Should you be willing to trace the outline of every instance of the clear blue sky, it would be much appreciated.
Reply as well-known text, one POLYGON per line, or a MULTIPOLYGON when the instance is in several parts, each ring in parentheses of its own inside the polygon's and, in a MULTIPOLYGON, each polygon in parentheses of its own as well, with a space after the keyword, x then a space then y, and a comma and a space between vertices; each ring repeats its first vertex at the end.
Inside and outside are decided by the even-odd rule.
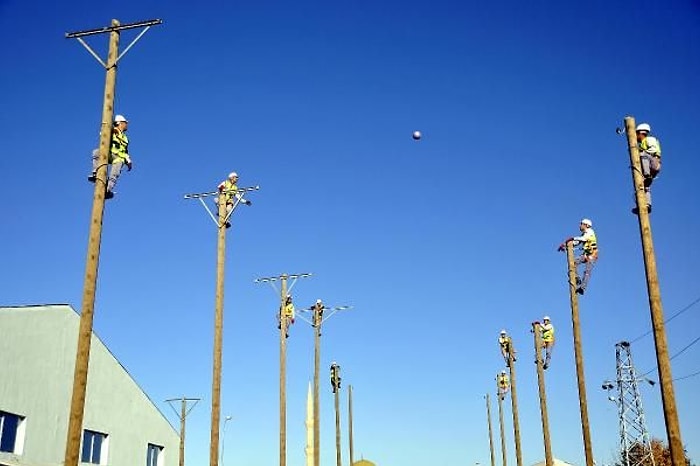
MULTIPOLYGON (((260 184, 251 207, 238 210, 228 236, 222 414, 234 416, 226 431, 226 466, 275 465, 278 453, 278 341, 274 316, 278 302, 270 287, 252 283, 256 277, 282 273, 313 272, 294 289, 297 304, 311 304, 318 296, 331 304, 352 304, 354 309, 329 321, 323 335, 322 461, 334 462, 332 398, 326 375, 332 359, 342 366, 344 382, 355 386, 355 451, 383 466, 488 464, 488 447, 483 396, 494 389, 493 378, 502 365, 496 342, 498 330, 508 328, 519 349, 519 394, 525 465, 541 460, 543 452, 529 322, 551 314, 559 340, 547 379, 554 455, 579 465, 583 459, 564 256, 554 251, 560 240, 577 232, 580 217, 591 217, 599 237, 600 259, 587 294, 580 303, 594 453, 599 465, 608 463, 618 444, 616 411, 599 384, 615 375, 615 342, 643 334, 650 326, 638 229, 634 215, 626 142, 613 131, 626 114, 650 123, 664 148, 664 169, 654 186, 653 227, 664 307, 668 316, 700 296, 697 274, 700 259, 697 130, 700 101, 700 4, 697 0, 556 2, 361 1, 357 2, 219 2, 151 1, 37 3, 0 0, 0 92, 2 305, 66 302, 80 308, 92 188, 86 181, 101 116, 104 72, 77 42, 64 39, 63 33, 107 25, 114 16, 124 23, 161 17, 166 23, 148 32, 119 65, 116 111, 129 117, 133 171, 124 175, 106 211, 94 329, 147 392, 168 415, 163 399, 185 395, 204 399, 189 417, 187 461, 203 465, 208 459, 216 232, 201 206, 181 195, 210 190, 231 170, 239 171, 242 185, 260 184), (418 128, 425 136, 418 144, 409 135, 418 128)), ((303 466, 305 396, 312 369, 312 329, 297 323, 289 341, 288 400, 289 466, 303 466)), ((700 376, 675 384, 682 432, 694 462, 700 461, 700 376)), ((700 335, 698 305, 667 326, 672 354, 700 335)), ((666 439, 658 386, 642 388, 651 433, 666 439)), ((674 377, 700 371, 700 344, 673 360, 674 377)), ((651 336, 632 346, 640 371, 655 367, 651 336)), ((104 55, 108 38, 92 37, 89 41, 104 55)), ((509 461, 514 464, 514 448, 509 436, 509 461)), ((124 46, 136 33, 123 33, 124 46)))

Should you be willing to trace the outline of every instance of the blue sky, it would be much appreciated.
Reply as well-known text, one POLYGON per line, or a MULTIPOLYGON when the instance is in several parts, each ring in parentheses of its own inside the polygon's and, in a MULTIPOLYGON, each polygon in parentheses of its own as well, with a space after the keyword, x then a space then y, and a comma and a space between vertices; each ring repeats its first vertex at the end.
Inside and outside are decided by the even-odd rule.
MULTIPOLYGON (((208 458, 216 232, 199 203, 183 200, 182 194, 212 190, 231 169, 239 172, 242 185, 260 184, 251 207, 238 210, 228 233, 222 414, 234 416, 226 431, 226 465, 270 465, 278 460, 278 343, 274 315, 278 300, 269 287, 252 283, 256 277, 299 272, 314 273, 294 288, 296 303, 304 305, 320 297, 330 304, 352 304, 354 309, 330 319, 323 334, 322 462, 334 462, 332 395, 325 376, 332 359, 341 364, 345 383, 354 385, 356 454, 386 466, 488 464, 484 398, 502 364, 496 342, 498 330, 508 328, 519 350, 519 396, 525 465, 541 460, 543 452, 529 323, 547 313, 557 328, 558 342, 547 380, 554 455, 579 465, 583 459, 564 256, 554 251, 560 240, 577 232, 579 218, 590 217, 599 236, 600 260, 580 309, 594 453, 598 464, 608 464, 618 443, 616 410, 599 385, 615 374, 614 343, 644 334, 650 325, 638 226, 630 212, 632 193, 625 139, 613 132, 627 114, 649 122, 664 147, 664 170, 654 185, 653 229, 663 301, 667 316, 698 298, 696 231, 700 228, 697 148, 700 5, 697 0, 592 2, 349 2, 219 2, 149 1, 36 3, 0 1, 1 127, 2 305, 66 302, 80 308, 92 188, 85 180, 100 121, 105 73, 77 42, 64 39, 63 33, 107 25, 114 16, 124 23, 161 17, 165 24, 150 30, 119 64, 116 111, 129 117, 133 171, 124 175, 106 209, 94 329, 155 401, 185 395, 204 399, 189 416, 187 462, 205 462, 208 458), (416 128, 425 134, 419 143, 409 137, 416 128)), ((288 352, 288 465, 303 466, 305 396, 312 369, 312 330, 298 323, 292 330, 288 352)), ((675 384, 683 438, 695 462, 700 459, 700 409, 695 401, 700 376, 675 384)), ((667 325, 672 354, 699 336, 698 305, 667 325)), ((649 427, 654 436, 666 438, 658 386, 642 388, 649 427)), ((674 377, 700 371, 699 344, 672 361, 674 377)), ((632 345, 636 364, 645 371, 655 366, 653 339, 647 336, 632 345)), ((92 37, 88 42, 106 54, 107 37, 92 37)), ((509 462, 515 464, 514 447, 509 433, 509 462)), ((137 33, 122 34, 123 47, 137 33)))

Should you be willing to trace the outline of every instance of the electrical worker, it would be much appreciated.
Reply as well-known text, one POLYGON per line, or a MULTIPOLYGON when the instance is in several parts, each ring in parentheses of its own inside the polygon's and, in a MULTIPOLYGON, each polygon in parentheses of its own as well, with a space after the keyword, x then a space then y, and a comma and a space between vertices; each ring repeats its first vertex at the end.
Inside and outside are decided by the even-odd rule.
MULTIPOLYGON (((108 182, 106 189, 105 199, 110 199, 114 197, 114 188, 125 164, 130 172, 133 166, 128 150, 129 141, 126 132, 128 128, 128 121, 123 115, 116 115, 114 119, 111 140, 111 145, 108 157, 108 165, 112 165, 109 173, 108 182)), ((97 173, 99 162, 99 148, 94 150, 92 154, 93 164, 93 169, 92 174, 88 177, 88 181, 95 182, 97 178, 97 173)))
POLYGON ((320 327, 322 323, 323 319, 323 314, 325 307, 321 299, 317 299, 314 305, 307 309, 313 312, 312 319, 312 323, 313 327, 318 327, 320 332, 320 327))
MULTIPOLYGON (((636 128, 636 136, 640 158, 642 173, 644 180, 644 187, 648 212, 650 213, 652 209, 650 186, 655 178, 659 173, 661 169, 661 148, 660 143, 657 138, 649 135, 651 131, 650 125, 646 123, 641 123, 636 128)), ((638 214, 638 208, 636 207, 632 209, 633 214, 638 214)))
POLYGON ((545 351, 545 360, 543 365, 543 369, 547 369, 549 365, 551 358, 552 351, 555 343, 554 328, 550 320, 549 316, 543 316, 543 324, 540 324, 541 337, 545 351))
POLYGON ((287 294, 284 304, 281 308, 278 317, 278 329, 281 329, 281 318, 285 318, 285 327, 286 333, 285 337, 288 338, 290 325, 295 324, 295 308, 293 304, 291 294, 287 294))
POLYGON ((330 367, 331 371, 330 376, 330 380, 333 392, 336 393, 341 387, 340 366, 336 362, 332 362, 330 367))
POLYGON ((506 370, 502 370, 497 376, 497 380, 498 394, 502 401, 505 397, 505 396, 509 389, 510 385, 509 377, 506 372, 506 370))
POLYGON ((581 246, 581 254, 575 259, 576 277, 576 293, 583 295, 589 282, 593 269, 598 257, 598 251, 596 235, 592 227, 592 220, 585 218, 581 220, 579 227, 582 234, 580 236, 567 238, 558 248, 559 251, 565 251, 567 242, 573 241, 574 247, 581 246), (583 279, 581 279, 578 270, 581 264, 585 264, 583 279))
POLYGON ((516 351, 513 347, 511 337, 507 335, 506 329, 501 330, 498 341, 500 348, 501 353, 506 363, 506 367, 510 367, 510 361, 509 354, 512 353, 513 361, 516 362, 516 356, 515 358, 516 351))
MULTIPOLYGON (((243 198, 243 194, 238 191, 237 183, 239 178, 237 172, 231 172, 228 176, 226 180, 222 181, 218 186, 219 193, 224 193, 226 205, 226 215, 228 219, 235 203, 234 198, 246 205, 250 206, 252 202, 243 198)), ((230 229, 231 223, 227 219, 225 226, 230 229)), ((215 201, 218 210, 218 195, 215 201)))

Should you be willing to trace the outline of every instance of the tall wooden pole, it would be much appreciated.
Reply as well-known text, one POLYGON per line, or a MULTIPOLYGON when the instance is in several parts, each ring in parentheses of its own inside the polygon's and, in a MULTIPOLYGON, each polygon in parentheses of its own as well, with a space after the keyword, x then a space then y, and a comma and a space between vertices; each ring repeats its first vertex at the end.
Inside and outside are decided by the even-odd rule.
POLYGON ((490 398, 488 392, 485 397, 486 403, 487 414, 488 432, 489 436, 490 458, 491 466, 495 466, 495 455, 493 438, 493 434, 491 418, 490 403, 490 398))
POLYGON ((335 416, 336 438, 336 466, 342 466, 341 447, 340 413, 339 400, 339 396, 340 386, 335 391, 334 395, 335 401, 335 416))
POLYGON ((319 306, 314 306, 314 328, 315 332, 314 341, 315 342, 314 347, 314 466, 320 466, 320 381, 319 377, 320 371, 320 348, 321 326, 321 315, 319 313, 319 306))
POLYGON ((185 462, 185 446, 186 424, 186 419, 187 413, 186 409, 187 401, 184 397, 181 400, 180 426, 180 432, 179 455, 179 466, 184 466, 185 462))
POLYGON ((219 220, 217 250, 217 274, 214 333, 213 368, 211 426, 210 459, 210 466, 218 466, 219 454, 220 410, 221 387, 223 320, 225 247, 226 243, 226 217, 227 213, 226 202, 226 195, 222 193, 219 197, 218 208, 219 220))
MULTIPOLYGON (((72 394, 64 462, 65 466, 78 466, 84 411, 94 313, 94 308, 100 251, 107 176, 108 155, 110 151, 116 82, 116 66, 120 36, 118 30, 112 30, 110 35, 100 137, 99 161, 93 199, 82 302, 72 394)), ((112 27, 120 26, 119 20, 113 19, 111 23, 112 27)))
POLYGON ((586 462, 586 466, 593 466, 594 462, 587 405, 587 398, 585 380, 582 341, 580 323, 580 318, 576 288, 576 268, 574 260, 573 243, 571 241, 566 244, 567 249, 567 253, 569 284, 571 315, 573 331, 576 371, 577 375, 580 411, 583 438, 586 462))
POLYGON ((353 433, 353 418, 352 395, 352 386, 348 384, 348 428, 349 446, 349 450, 350 466, 354 466, 354 456, 353 433))
POLYGON ((500 393, 497 382, 497 400, 499 415, 500 438, 501 442, 502 466, 507 466, 507 455, 505 433, 504 421, 503 410, 503 397, 504 395, 500 393))
POLYGON ((279 451, 279 456, 280 466, 286 466, 286 386, 286 360, 287 320, 285 314, 285 305, 287 293, 287 274, 281 275, 281 284, 280 321, 280 391, 279 395, 280 401, 280 428, 279 451))
POLYGON ((536 358, 538 382, 541 416, 545 454, 545 462, 546 466, 554 466, 552 453, 548 418, 544 374, 543 365, 541 355, 542 344, 541 337, 541 330, 539 322, 533 322, 534 341, 536 358))
POLYGON ((523 466, 522 461, 522 456, 519 419, 517 397, 516 375, 514 354, 515 352, 513 341, 511 337, 508 355, 509 361, 510 383, 512 413, 516 456, 517 466, 523 466))
POLYGON ((644 181, 642 173, 640 155, 637 147, 635 121, 633 117, 629 116, 625 118, 625 123, 634 189, 638 211, 638 219, 640 231, 651 316, 664 414, 669 447, 673 466, 686 466, 685 453, 682 441, 675 396, 663 313, 650 220, 646 207, 646 195, 644 191, 644 181))

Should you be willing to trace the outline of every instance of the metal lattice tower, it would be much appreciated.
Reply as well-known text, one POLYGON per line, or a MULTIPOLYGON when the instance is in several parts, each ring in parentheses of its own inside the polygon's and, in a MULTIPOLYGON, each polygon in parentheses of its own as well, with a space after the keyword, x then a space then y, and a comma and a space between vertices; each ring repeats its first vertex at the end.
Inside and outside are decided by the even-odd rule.
MULTIPOLYGON (((639 378, 633 363, 630 342, 622 341, 615 345, 616 349, 616 366, 617 378, 616 383, 618 391, 617 403, 619 416, 621 461, 623 466, 655 466, 654 460, 651 448, 650 436, 646 424, 642 401, 638 386, 639 378)), ((612 384, 608 383, 604 388, 613 389, 612 384)), ((648 380, 649 383, 654 384, 654 382, 648 380)))

